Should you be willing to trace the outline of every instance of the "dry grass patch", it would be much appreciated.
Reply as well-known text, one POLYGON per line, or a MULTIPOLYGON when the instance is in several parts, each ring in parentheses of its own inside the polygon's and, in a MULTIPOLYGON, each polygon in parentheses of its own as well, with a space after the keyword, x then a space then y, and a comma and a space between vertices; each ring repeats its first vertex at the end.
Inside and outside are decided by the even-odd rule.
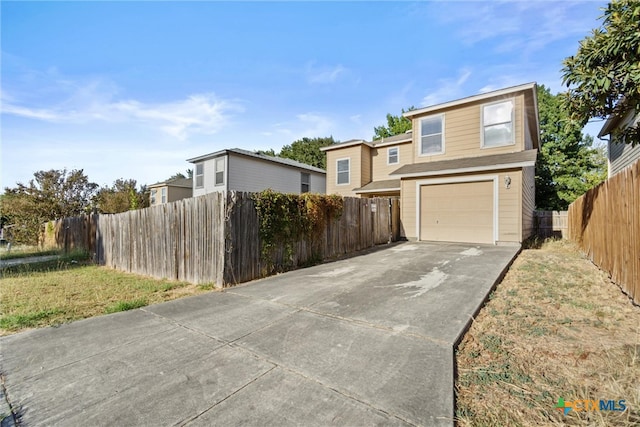
POLYGON ((0 335, 5 335, 29 328, 49 326, 83 318, 130 309, 209 291, 213 286, 199 286, 186 283, 155 279, 121 272, 66 257, 61 260, 24 266, 4 268, 0 282, 0 335))
POLYGON ((538 249, 527 249, 522 252, 480 313, 460 344, 457 353, 458 377, 456 383, 458 424, 462 426, 527 426, 531 425, 640 426, 640 308, 632 305, 629 298, 568 241, 550 241, 538 249), (623 412, 611 411, 570 411, 566 416, 554 407, 562 396, 566 401, 583 400, 625 400, 627 409, 623 412))

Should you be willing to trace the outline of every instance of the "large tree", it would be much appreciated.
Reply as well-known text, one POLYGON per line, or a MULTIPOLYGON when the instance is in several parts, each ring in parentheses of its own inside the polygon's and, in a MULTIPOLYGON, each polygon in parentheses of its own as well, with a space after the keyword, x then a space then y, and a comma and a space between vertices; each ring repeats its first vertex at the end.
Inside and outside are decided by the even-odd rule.
POLYGON ((561 95, 554 95, 542 84, 538 89, 538 98, 540 129, 540 146, 536 168, 536 204, 538 209, 551 210, 565 210, 571 202, 591 188, 604 180, 607 174, 607 163, 603 148, 593 148, 593 138, 588 135, 583 135, 581 126, 569 120, 569 115, 564 107, 561 95))
POLYGON ((332 136, 328 137, 304 138, 295 141, 290 145, 283 146, 278 156, 294 160, 313 166, 323 169, 326 169, 326 155, 319 149, 337 143, 332 136))
POLYGON ((36 244, 43 223, 51 220, 74 216, 89 212, 92 207, 92 201, 97 189, 98 185, 89 181, 83 170, 73 170, 69 172, 65 169, 59 170, 38 171, 34 173, 34 178, 26 185, 19 182, 15 188, 6 188, 2 202, 2 214, 12 226, 12 232, 13 238, 16 243, 36 244))
POLYGON ((127 180, 121 179, 117 179, 111 187, 104 187, 99 190, 96 196, 96 206, 100 213, 118 213, 143 208, 148 206, 148 198, 145 194, 147 189, 143 185, 138 191, 136 180, 131 179, 127 180))
POLYGON ((412 128, 412 122, 403 116, 404 113, 416 109, 413 105, 406 110, 402 108, 401 113, 398 117, 389 113, 386 116, 387 124, 386 126, 382 125, 374 128, 374 133, 373 140, 377 140, 388 137, 404 133, 412 128))
MULTIPOLYGON (((591 117, 605 118, 613 114, 623 114, 629 110, 640 111, 640 2, 636 0, 614 0, 604 9, 603 24, 581 42, 576 55, 565 59, 562 71, 564 83, 568 86, 565 103, 570 113, 571 126, 584 126, 591 117)), ((640 143, 640 123, 624 130, 622 136, 625 142, 635 144, 640 143)))

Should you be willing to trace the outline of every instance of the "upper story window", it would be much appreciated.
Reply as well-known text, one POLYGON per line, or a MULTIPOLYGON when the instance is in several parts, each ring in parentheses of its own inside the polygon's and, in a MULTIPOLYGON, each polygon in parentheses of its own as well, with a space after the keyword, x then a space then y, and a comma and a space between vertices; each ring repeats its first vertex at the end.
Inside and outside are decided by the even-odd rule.
POLYGON ((423 118, 419 120, 420 128, 420 138, 419 155, 423 156, 428 155, 444 154, 444 115, 440 114, 423 118))
POLYGON ((399 163, 399 147, 392 147, 387 149, 387 163, 388 165, 397 164, 399 163))
POLYGON ((513 126, 513 117, 514 109, 512 100, 508 100, 482 106, 482 120, 483 126, 482 147, 488 148, 515 144, 513 126))
POLYGON ((215 158, 215 184, 216 186, 225 184, 224 183, 225 163, 225 157, 215 158))
POLYGON ((162 204, 167 203, 167 188, 165 187, 164 186, 161 190, 161 202, 162 204))
POLYGON ((350 184, 350 158, 340 159, 336 160, 337 168, 336 166, 337 172, 337 185, 350 184))
POLYGON ((301 175, 301 193, 305 193, 310 191, 310 173, 306 173, 302 172, 301 175))
POLYGON ((156 199, 157 191, 156 189, 152 189, 151 191, 150 198, 150 203, 151 205, 155 205, 156 203, 156 199))
POLYGON ((204 164, 202 163, 198 163, 195 167, 195 188, 203 188, 204 186, 204 164))

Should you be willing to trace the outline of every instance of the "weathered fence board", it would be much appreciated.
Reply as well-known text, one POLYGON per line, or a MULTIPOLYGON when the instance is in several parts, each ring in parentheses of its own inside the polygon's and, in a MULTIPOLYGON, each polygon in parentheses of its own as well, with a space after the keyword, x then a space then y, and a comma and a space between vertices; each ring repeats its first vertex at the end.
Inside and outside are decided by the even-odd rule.
POLYGON ((536 232, 536 235, 543 238, 556 237, 567 238, 568 228, 568 215, 567 211, 535 211, 534 216, 536 232))
POLYGON ((594 263, 609 273, 613 281, 620 285, 633 299, 636 303, 640 303, 640 160, 598 186, 590 190, 571 204, 568 211, 568 230, 569 238, 575 241, 594 263))
POLYGON ((229 285, 244 282, 261 277, 274 271, 283 271, 302 265, 354 252, 399 239, 399 203, 397 199, 381 198, 364 199, 348 198, 343 199, 343 212, 339 218, 329 220, 322 231, 285 247, 276 248, 267 259, 262 252, 259 231, 259 219, 251 193, 229 192, 210 194, 153 207, 116 214, 71 218, 54 223, 55 237, 51 237, 51 243, 64 248, 87 248, 99 263, 116 269, 156 277, 197 283, 215 283, 219 285, 229 285))

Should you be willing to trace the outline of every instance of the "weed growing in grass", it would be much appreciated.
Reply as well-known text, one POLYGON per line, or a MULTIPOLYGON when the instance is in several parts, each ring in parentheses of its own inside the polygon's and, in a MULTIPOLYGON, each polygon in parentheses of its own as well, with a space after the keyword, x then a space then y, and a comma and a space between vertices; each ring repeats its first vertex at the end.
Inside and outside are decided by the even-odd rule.
POLYGON ((52 309, 48 310, 43 310, 23 315, 19 314, 4 316, 0 318, 0 328, 10 330, 42 326, 43 324, 47 324, 49 319, 61 313, 61 310, 52 309))
POLYGON ((114 304, 110 305, 105 308, 105 313, 107 314, 119 312, 126 311, 139 308, 148 305, 147 301, 143 299, 137 299, 139 300, 127 301, 120 301, 114 304))

